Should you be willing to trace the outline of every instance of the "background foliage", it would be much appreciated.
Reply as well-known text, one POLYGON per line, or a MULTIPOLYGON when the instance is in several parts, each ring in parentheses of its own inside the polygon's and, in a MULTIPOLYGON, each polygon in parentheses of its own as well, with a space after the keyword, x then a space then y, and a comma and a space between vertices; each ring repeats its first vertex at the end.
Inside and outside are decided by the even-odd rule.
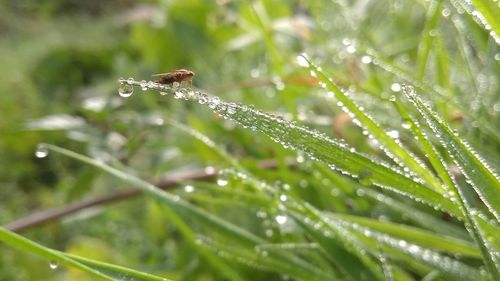
MULTIPOLYGON (((117 192, 131 186, 145 189, 152 196, 138 196, 74 213, 56 221, 24 230, 23 236, 52 249, 177 280, 496 280, 500 277, 498 197, 500 188, 495 171, 500 171, 500 103, 499 80, 498 3, 494 1, 341 1, 200 1, 14 1, 0 0, 0 113, 0 223, 4 225, 38 211, 117 192), (228 102, 237 102, 238 114, 224 114, 227 110, 138 89, 127 100, 117 95, 118 77, 150 80, 150 75, 184 67, 196 72, 193 86, 228 102), (144 182, 179 177, 197 171, 210 174, 222 169, 220 176, 206 180, 184 180, 169 189, 166 195, 153 190, 144 182), (84 158, 53 146, 47 158, 36 158, 34 152, 41 141, 91 157, 84 158), (262 168, 264 159, 276 161, 276 169, 262 168), (404 83, 415 85, 416 97, 409 87, 403 95, 404 83)), ((95 277, 71 266, 51 269, 48 260, 73 259, 58 252, 45 252, 47 261, 36 256, 35 245, 22 252, 2 244, 0 254, 0 280, 88 280, 95 277)), ((74 259, 102 273, 112 272, 88 261, 74 259)), ((12 246, 20 242, 7 234, 1 240, 12 246)), ((131 280, 156 280, 149 275, 131 280)), ((123 275, 126 269, 114 269, 123 275)))

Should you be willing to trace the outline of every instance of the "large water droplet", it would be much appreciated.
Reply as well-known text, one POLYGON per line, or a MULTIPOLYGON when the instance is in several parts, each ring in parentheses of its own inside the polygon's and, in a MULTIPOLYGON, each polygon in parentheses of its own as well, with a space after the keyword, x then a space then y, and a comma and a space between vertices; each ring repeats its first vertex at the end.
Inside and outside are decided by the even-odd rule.
POLYGON ((133 93, 133 86, 129 84, 121 83, 118 89, 118 92, 121 97, 130 97, 133 93))
POLYGON ((286 223, 287 219, 287 217, 283 215, 279 215, 275 217, 275 221, 279 224, 282 224, 286 223))
POLYGON ((54 270, 58 268, 59 265, 57 261, 53 260, 52 259, 49 263, 49 267, 54 270))
POLYGON ((49 152, 47 146, 44 144, 38 144, 35 152, 35 156, 38 158, 43 158, 47 156, 49 152))
POLYGON ((303 53, 303 54, 298 55, 296 58, 297 64, 302 67, 309 67, 309 61, 308 63, 306 54, 303 53))

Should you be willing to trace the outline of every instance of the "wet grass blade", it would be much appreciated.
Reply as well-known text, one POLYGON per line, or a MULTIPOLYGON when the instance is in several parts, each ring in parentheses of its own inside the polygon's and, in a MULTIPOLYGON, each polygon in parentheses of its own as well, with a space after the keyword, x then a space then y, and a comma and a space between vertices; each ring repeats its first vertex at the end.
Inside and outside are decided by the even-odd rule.
MULTIPOLYGON (((470 146, 458 137, 447 124, 432 111, 417 95, 413 87, 405 84, 403 91, 416 108, 431 129, 446 149, 453 160, 465 176, 468 182, 484 203, 489 211, 495 218, 498 223, 500 212, 500 182, 497 175, 474 153, 470 146)), ((498 258, 499 249, 490 243, 484 227, 480 222, 480 216, 477 216, 478 211, 473 208, 465 195, 465 187, 457 184, 455 197, 459 200, 460 207, 465 210, 465 220, 467 229, 475 239, 482 253, 485 264, 494 280, 500 280, 500 261, 498 258)), ((494 235, 498 236, 499 232, 494 235)))
POLYGON ((47 259, 50 263, 74 267, 79 269, 103 280, 116 280, 125 278, 132 281, 168 281, 168 279, 122 267, 85 258, 67 254, 47 248, 37 243, 4 228, 0 226, 0 240, 9 245, 15 248, 29 252, 47 259))
POLYGON ((450 155, 466 177, 471 185, 497 220, 500 221, 500 181, 498 177, 470 147, 470 146, 457 136, 450 127, 446 125, 442 119, 440 118, 426 105, 422 101, 416 94, 412 86, 405 86, 404 91, 407 96, 412 102, 424 118, 428 125, 446 148, 450 155))
POLYGON ((377 140, 381 143, 384 152, 397 163, 402 166, 406 166, 418 176, 424 180, 429 188, 438 192, 443 192, 444 190, 441 184, 435 176, 425 166, 416 156, 411 154, 408 149, 404 148, 401 143, 390 136, 348 96, 348 94, 335 84, 331 78, 319 67, 314 64, 303 54, 299 60, 307 61, 304 63, 319 80, 322 87, 330 91, 340 103, 339 104, 343 110, 350 114, 357 124, 367 131, 377 140))
MULTIPOLYGON (((394 192, 402 194, 414 200, 425 203, 436 209, 440 209, 460 218, 464 215, 453 202, 438 192, 428 188, 423 184, 404 174, 397 168, 376 160, 371 159, 352 148, 321 133, 291 121, 286 120, 279 116, 268 114, 249 106, 221 101, 219 97, 211 97, 202 92, 189 89, 180 89, 184 91, 180 94, 185 100, 197 102, 202 105, 208 106, 211 110, 227 119, 235 121, 244 127, 260 131, 285 148, 303 152, 313 159, 318 160, 326 164, 331 168, 358 179, 362 184, 367 185, 373 184, 394 192)), ((153 84, 146 87, 159 91, 164 91, 164 85, 153 84)), ((140 86, 140 83, 136 81, 120 80, 121 83, 140 86)))

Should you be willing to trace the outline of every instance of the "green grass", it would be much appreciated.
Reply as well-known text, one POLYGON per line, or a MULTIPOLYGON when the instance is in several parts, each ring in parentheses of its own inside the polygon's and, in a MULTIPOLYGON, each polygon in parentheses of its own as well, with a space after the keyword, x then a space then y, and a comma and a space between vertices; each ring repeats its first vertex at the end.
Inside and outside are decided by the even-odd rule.
POLYGON ((286 1, 262 1, 220 4, 185 1, 151 6, 146 21, 133 18, 134 4, 92 6, 101 13, 83 15, 85 4, 74 10, 64 6, 9 7, 3 14, 12 21, 7 31, 12 41, 0 40, 0 49, 13 55, 8 59, 21 65, 16 71, 30 75, 22 86, 16 85, 14 73, 1 83, 2 90, 18 89, 29 101, 25 110, 20 101, 1 96, 5 117, 20 122, 3 122, 0 147, 7 148, 0 174, 3 183, 0 237, 0 280, 50 279, 55 280, 294 280, 500 280, 500 190, 499 169, 500 55, 497 4, 492 1, 384 1, 313 1, 291 5, 286 1), (169 86, 140 81, 151 74, 184 67, 196 71, 194 83, 169 86), (48 24, 54 37, 32 37, 26 20, 13 21, 21 11, 33 14, 35 22, 48 24), (94 28, 78 36, 66 30, 80 29, 79 22, 93 22, 94 28), (57 11, 74 12, 75 20, 69 20, 57 11), (107 30, 116 38, 114 43, 102 34, 107 30), (21 58, 25 51, 36 63, 21 58), (59 47, 43 47, 50 41, 59 47), (25 42, 24 49, 11 46, 25 42), (11 159, 23 159, 23 166, 11 159), (137 198, 137 191, 146 196, 137 198))

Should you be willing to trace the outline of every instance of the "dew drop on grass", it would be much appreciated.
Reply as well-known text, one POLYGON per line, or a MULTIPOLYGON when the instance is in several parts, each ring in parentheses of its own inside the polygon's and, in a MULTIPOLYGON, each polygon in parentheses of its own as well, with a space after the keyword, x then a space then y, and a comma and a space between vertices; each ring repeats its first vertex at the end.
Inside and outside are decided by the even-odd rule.
POLYGON ((187 193, 191 193, 194 192, 195 188, 191 185, 187 185, 184 187, 184 191, 187 193))
POLYGON ((401 91, 401 85, 398 83, 393 83, 391 86, 391 90, 395 92, 397 92, 401 91))
POLYGON ((132 85, 134 82, 134 78, 131 77, 127 79, 127 83, 130 85, 132 85))
POLYGON ((229 103, 227 106, 227 113, 231 115, 236 113, 237 109, 237 105, 234 103, 229 103))
POLYGON ((286 223, 287 219, 287 217, 283 215, 279 215, 275 217, 275 221, 279 224, 282 224, 286 223))
POLYGON ((370 56, 366 55, 361 58, 361 62, 364 64, 370 64, 372 62, 372 58, 370 56))
POLYGON ((48 154, 49 153, 48 149, 45 144, 38 144, 35 152, 35 156, 38 158, 45 158, 48 154))
POLYGON ((49 265, 50 269, 54 269, 53 270, 57 269, 59 265, 57 261, 53 260, 52 259, 49 263, 49 265))
POLYGON ((124 98, 130 97, 133 93, 133 86, 129 84, 130 82, 128 84, 124 83, 121 83, 118 89, 118 92, 121 97, 126 97, 124 98))
POLYGON ((296 58, 297 64, 302 67, 308 67, 310 66, 309 63, 306 58, 307 58, 306 54, 303 53, 303 54, 298 55, 296 58))
POLYGON ((147 89, 148 85, 147 82, 144 80, 143 79, 140 83, 140 86, 142 91, 146 91, 148 88, 147 89))
POLYGON ((228 183, 227 175, 223 174, 221 174, 217 179, 217 185, 222 186, 226 186, 228 183))
POLYGON ((217 97, 211 97, 213 98, 209 98, 208 103, 209 108, 214 109, 220 104, 220 99, 217 97))

